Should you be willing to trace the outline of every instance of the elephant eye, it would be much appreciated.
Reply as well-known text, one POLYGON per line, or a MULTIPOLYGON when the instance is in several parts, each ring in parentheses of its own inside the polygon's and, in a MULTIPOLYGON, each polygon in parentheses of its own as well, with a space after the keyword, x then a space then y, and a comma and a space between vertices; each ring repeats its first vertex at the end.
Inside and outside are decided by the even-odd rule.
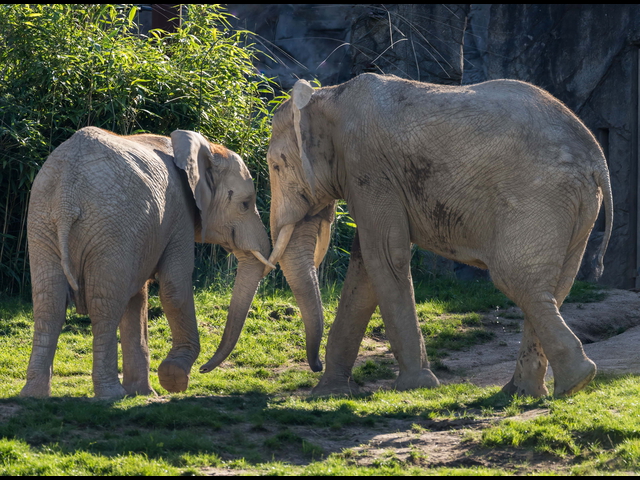
POLYGON ((249 209, 250 203, 250 201, 243 201, 245 202, 241 202, 240 206, 240 210, 243 212, 245 212, 249 209))

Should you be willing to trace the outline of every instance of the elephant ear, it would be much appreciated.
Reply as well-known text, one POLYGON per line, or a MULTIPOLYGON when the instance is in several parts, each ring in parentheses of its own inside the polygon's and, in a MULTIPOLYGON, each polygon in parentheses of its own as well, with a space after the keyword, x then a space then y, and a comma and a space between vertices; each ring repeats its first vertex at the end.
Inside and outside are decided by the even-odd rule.
POLYGON ((215 190, 214 178, 212 168, 222 162, 211 151, 209 142, 201 134, 191 131, 177 130, 171 133, 171 138, 174 155, 174 163, 187 173, 188 182, 201 215, 202 228, 201 233, 201 241, 205 242, 208 212, 215 190))
POLYGON ((309 185, 313 197, 315 197, 315 178, 312 164, 307 155, 305 147, 303 143, 302 135, 301 116, 301 110, 306 107, 311 100, 314 93, 313 87, 305 80, 298 80, 293 87, 292 94, 294 122, 294 127, 298 144, 300 151, 300 156, 304 175, 309 185))

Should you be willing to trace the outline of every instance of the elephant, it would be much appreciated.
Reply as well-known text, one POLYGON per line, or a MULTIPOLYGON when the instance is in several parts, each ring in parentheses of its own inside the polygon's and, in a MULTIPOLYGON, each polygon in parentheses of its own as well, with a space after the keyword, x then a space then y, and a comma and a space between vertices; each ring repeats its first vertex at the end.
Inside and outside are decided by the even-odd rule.
POLYGON ((240 156, 223 146, 211 143, 196 131, 175 130, 170 137, 150 134, 122 136, 94 127, 85 127, 76 132, 49 155, 33 182, 27 220, 34 317, 34 335, 26 382, 20 394, 25 397, 46 397, 51 395, 52 364, 69 299, 73 299, 78 313, 90 315, 93 336, 93 356, 92 377, 95 397, 109 399, 130 395, 155 393, 149 381, 150 359, 148 343, 147 285, 152 278, 159 282, 161 303, 172 333, 172 348, 157 370, 160 383, 168 392, 183 392, 188 386, 191 368, 200 350, 193 295, 194 241, 219 244, 238 258, 238 267, 226 324, 220 345, 205 370, 222 362, 235 346, 263 273, 270 250, 269 237, 256 209, 256 195, 250 173, 240 156), (117 332, 119 327, 123 358, 122 384, 118 377, 117 332))
POLYGON ((279 262, 299 306, 306 332, 308 362, 313 371, 322 371, 319 351, 324 321, 316 271, 327 250, 337 199, 345 199, 357 230, 335 320, 329 332, 326 349, 326 369, 312 395, 354 393, 359 390, 352 378, 352 369, 370 317, 378 305, 399 370, 395 385, 398 390, 437 386, 440 382, 431 371, 417 317, 410 265, 411 244, 465 264, 488 270, 495 285, 523 310, 525 317, 521 346, 512 379, 503 387, 505 392, 537 396, 549 395, 543 379, 549 363, 554 371, 554 396, 570 395, 585 387, 596 374, 596 365, 585 355, 581 343, 558 312, 577 274, 589 235, 603 202, 606 210, 605 234, 596 260, 601 274, 604 254, 612 231, 612 192, 605 156, 591 133, 567 107, 542 89, 522 81, 500 79, 467 86, 441 86, 367 72, 339 85, 314 88, 305 80, 297 80, 289 99, 275 111, 267 155, 272 195, 270 217, 273 249, 268 261, 279 262))

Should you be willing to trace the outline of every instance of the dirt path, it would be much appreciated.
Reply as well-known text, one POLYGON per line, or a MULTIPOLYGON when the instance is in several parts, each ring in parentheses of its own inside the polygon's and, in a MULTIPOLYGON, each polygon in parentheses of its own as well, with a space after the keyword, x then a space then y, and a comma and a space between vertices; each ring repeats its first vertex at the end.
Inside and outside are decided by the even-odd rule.
MULTIPOLYGON (((611 374, 640 373, 640 293, 632 291, 611 289, 604 300, 596 303, 574 303, 562 305, 561 312, 566 322, 583 343, 586 354, 596 363, 599 373, 611 374)), ((496 310, 484 316, 482 324, 495 335, 489 342, 474 346, 465 351, 453 351, 442 360, 445 370, 439 370, 435 373, 443 384, 469 382, 479 386, 504 385, 511 379, 521 341, 524 318, 520 308, 512 307, 505 310, 496 310)), ((387 344, 369 339, 364 341, 378 345, 369 345, 367 350, 361 349, 356 365, 363 363, 368 359, 394 359, 387 344)), ((370 391, 392 386, 393 380, 381 380, 364 386, 363 390, 370 391)), ((547 380, 551 379, 553 374, 550 368, 547 374, 547 380)), ((389 367, 398 370, 394 361, 389 367)))
MULTIPOLYGON (((607 290, 607 296, 603 301, 595 303, 575 303, 562 305, 561 312, 566 322, 583 343, 586 354, 596 363, 599 373, 611 374, 640 373, 640 293, 626 290, 607 290)), ((523 321, 522 312, 516 306, 504 311, 496 311, 485 317, 485 325, 495 333, 495 337, 489 342, 482 345, 475 346, 464 352, 453 352, 442 361, 451 373, 441 375, 442 383, 456 383, 462 381, 468 381, 480 386, 503 385, 509 381, 513 372, 520 344, 523 321)), ((548 379, 553 376, 550 368, 547 374, 548 379)))

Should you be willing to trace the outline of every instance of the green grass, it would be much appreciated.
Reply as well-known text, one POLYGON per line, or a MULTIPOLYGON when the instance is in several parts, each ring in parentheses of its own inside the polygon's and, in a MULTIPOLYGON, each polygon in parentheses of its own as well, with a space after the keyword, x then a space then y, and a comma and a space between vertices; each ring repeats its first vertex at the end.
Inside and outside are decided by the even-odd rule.
POLYGON ((640 385, 636 376, 628 376, 619 378, 599 378, 583 391, 568 399, 549 403, 549 414, 526 421, 505 421, 502 425, 483 432, 483 443, 492 446, 501 445, 524 446, 531 447, 538 451, 548 452, 561 456, 570 454, 575 456, 590 457, 594 447, 609 449, 609 455, 624 452, 623 458, 619 458, 619 463, 637 469, 640 458, 632 454, 640 439, 640 385))
MULTIPOLYGON (((303 325, 291 293, 272 290, 268 285, 260 288, 237 348, 223 365, 211 373, 201 374, 194 367, 188 392, 171 396, 160 387, 155 372, 170 346, 170 332, 156 296, 150 299, 150 324, 152 384, 160 396, 127 398, 112 402, 94 400, 91 381, 91 333, 89 320, 69 309, 54 363, 53 398, 42 400, 17 398, 24 381, 31 345, 32 305, 15 299, 0 298, 0 475, 192 475, 231 471, 242 475, 512 475, 518 473, 596 474, 635 471, 640 467, 640 377, 599 378, 571 399, 507 397, 496 387, 482 388, 467 384, 442 385, 439 389, 404 392, 381 390, 352 397, 310 398, 308 392, 322 375, 310 372, 305 362, 303 325), (434 462, 430 433, 461 432, 460 459, 448 464, 434 462), (403 449, 392 445, 376 450, 371 442, 377 435, 404 431, 409 442, 403 449), (487 452, 520 455, 523 461, 486 461, 487 452), (545 458, 545 469, 536 471, 527 459, 532 455, 545 458), (540 409, 549 412, 528 420, 514 416, 540 409)), ((442 358, 448 352, 486 341, 490 337, 483 324, 483 313, 511 305, 487 282, 457 285, 447 280, 417 287, 419 321, 431 358, 442 358)), ((203 349, 197 366, 213 354, 222 334, 230 291, 199 290, 195 296, 203 349)), ((355 380, 362 385, 394 377, 392 359, 371 359, 354 369, 355 380)), ((326 313, 325 338, 337 309, 339 290, 335 285, 322 291, 326 313)), ((363 348, 373 343, 387 345, 382 320, 376 312, 368 328, 363 348)), ((579 286, 583 295, 592 296, 598 292, 579 286)))

